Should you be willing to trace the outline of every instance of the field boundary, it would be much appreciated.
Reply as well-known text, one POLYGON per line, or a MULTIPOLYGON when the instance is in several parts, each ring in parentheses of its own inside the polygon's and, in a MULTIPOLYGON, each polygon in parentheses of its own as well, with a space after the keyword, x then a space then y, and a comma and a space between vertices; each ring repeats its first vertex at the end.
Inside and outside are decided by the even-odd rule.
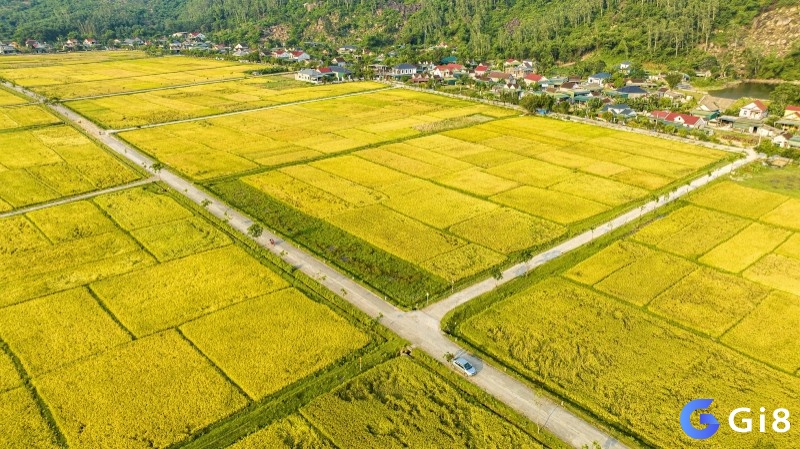
POLYGON ((29 213, 34 211, 56 206, 67 204, 78 201, 94 198, 94 197, 152 183, 156 181, 156 177, 147 178, 101 190, 97 190, 90 192, 69 197, 46 202, 6 212, 0 213, 0 219, 29 213))

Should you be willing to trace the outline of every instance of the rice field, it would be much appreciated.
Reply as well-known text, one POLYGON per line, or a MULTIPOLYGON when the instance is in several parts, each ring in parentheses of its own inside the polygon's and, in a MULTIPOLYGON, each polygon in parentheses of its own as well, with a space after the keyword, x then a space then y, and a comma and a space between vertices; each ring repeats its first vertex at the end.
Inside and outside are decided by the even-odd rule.
POLYGON ((5 88, 6 87, 0 87, 0 106, 4 107, 29 103, 29 100, 14 92, 5 88))
POLYGON ((121 129, 232 112, 348 94, 386 87, 382 84, 371 82, 348 83, 313 86, 288 76, 269 76, 149 92, 74 101, 67 103, 70 108, 106 128, 121 129))
MULTIPOLYGON (((571 152, 579 142, 601 139, 587 127, 526 117, 501 119, 478 125, 427 135, 305 163, 291 165, 210 184, 220 195, 262 220, 270 228, 305 239, 303 244, 381 291, 386 274, 332 255, 327 247, 359 247, 359 251, 382 252, 381 260, 401 259, 422 269, 431 281, 427 284, 392 290, 395 302, 414 307, 423 298, 428 299, 437 283, 439 291, 470 278, 549 245, 565 236, 587 229, 603 217, 645 201, 665 186, 679 181, 684 172, 694 173, 727 157, 718 151, 692 147, 683 150, 656 146, 647 153, 636 144, 622 140, 615 161, 650 154, 655 165, 668 160, 685 167, 679 173, 661 183, 631 184, 614 178, 633 168, 571 152), (344 234, 334 240, 329 233, 301 231, 297 228, 324 229, 331 227, 344 234), (266 201, 278 201, 285 209, 268 208, 266 201), (313 241, 314 235, 325 236, 327 241, 313 241), (298 223, 314 218, 314 225, 298 223), (561 140, 567 129, 570 140, 561 140), (627 154, 625 145, 636 146, 627 154), (557 140, 563 147, 555 151, 557 140)), ((693 255, 706 252, 747 226, 747 219, 693 206, 637 235, 637 240, 666 249, 681 248, 693 255), (716 234, 688 244, 672 228, 682 228, 688 239, 696 233, 694 229, 722 216, 729 218, 716 234)), ((657 254, 630 267, 631 273, 650 263, 664 270, 663 282, 643 284, 636 295, 628 295, 631 302, 643 305, 696 267, 691 262, 675 263, 676 256, 657 254)), ((623 270, 601 286, 611 291, 624 290, 631 281, 623 270)), ((603 129, 603 139, 617 133, 603 129)), ((377 93, 357 97, 359 101, 377 93)), ((386 91, 384 97, 399 91, 386 91)))
POLYGON ((447 381, 412 361, 402 358, 387 362, 361 375, 331 392, 316 399, 300 411, 302 415, 329 438, 338 447, 394 448, 413 447, 443 448, 464 447, 487 448, 513 447, 518 448, 539 448, 543 446, 531 436, 494 413, 474 403, 447 381))
POLYGON ((394 140, 410 138, 421 135, 420 126, 445 120, 449 117, 465 117, 477 115, 496 117, 514 114, 508 110, 399 89, 277 108, 166 126, 122 132, 119 136, 194 180, 206 180, 261 168, 300 162, 394 140))
POLYGON ((0 219, 0 354, 0 445, 4 447, 39 448, 59 447, 46 419, 49 415, 71 448, 168 448, 251 404, 314 375, 369 344, 374 336, 292 287, 282 276, 257 260, 212 223, 184 206, 160 186, 151 184, 0 219), (42 402, 37 403, 23 380, 34 387, 42 402))
POLYGON ((141 176, 125 165, 89 139, 71 127, 64 125, 59 125, 35 129, 0 132, 0 212, 64 197, 115 186, 136 180, 141 176))
MULTIPOLYGON (((604 421, 616 425, 655 447, 693 447, 673 419, 690 398, 712 397, 721 411, 746 401, 772 405, 791 401, 800 390, 798 346, 800 311, 800 238, 793 228, 794 216, 785 212, 791 197, 723 180, 693 194, 665 216, 659 216, 599 249, 586 248, 553 274, 513 282, 482 309, 464 310, 456 324, 456 334, 535 382, 543 382, 550 390, 592 411, 604 421)), ((751 446, 758 441, 722 428, 709 447, 719 448, 751 446)), ((777 433, 769 438, 777 446, 792 444, 777 433)))
POLYGON ((0 69, 0 77, 45 96, 66 99, 87 96, 110 94, 199 82, 243 77, 257 66, 209 59, 193 58, 177 56, 122 59, 108 59, 95 62, 84 61, 77 70, 74 65, 57 63, 48 65, 45 71, 41 66, 4 67, 0 69))

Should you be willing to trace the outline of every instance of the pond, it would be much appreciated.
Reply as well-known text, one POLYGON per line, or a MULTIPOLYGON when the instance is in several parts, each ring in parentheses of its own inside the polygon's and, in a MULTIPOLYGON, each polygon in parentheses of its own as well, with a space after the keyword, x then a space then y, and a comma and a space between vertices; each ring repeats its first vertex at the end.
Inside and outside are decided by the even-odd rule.
POLYGON ((776 85, 772 84, 758 83, 740 83, 734 86, 716 90, 709 91, 709 94, 717 97, 736 100, 742 97, 747 97, 764 100, 768 99, 771 92, 775 89, 776 85))

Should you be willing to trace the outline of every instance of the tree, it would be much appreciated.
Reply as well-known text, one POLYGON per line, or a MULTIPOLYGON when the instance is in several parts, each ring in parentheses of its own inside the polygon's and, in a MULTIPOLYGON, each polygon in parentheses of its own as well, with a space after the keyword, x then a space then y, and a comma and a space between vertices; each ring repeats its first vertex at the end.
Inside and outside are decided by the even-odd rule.
POLYGON ((775 88, 770 94, 770 99, 769 112, 774 115, 781 116, 783 115, 787 105, 800 105, 800 85, 789 83, 782 83, 775 88))
POLYGON ((671 89, 674 89, 682 80, 682 76, 680 73, 676 72, 671 72, 665 76, 665 80, 671 89))
POLYGON ((259 238, 263 233, 263 228, 259 225, 255 223, 248 227, 247 234, 254 238, 259 238))
POLYGON ((160 177, 160 173, 165 167, 166 166, 162 163, 160 162, 156 162, 150 165, 150 167, 153 172, 160 177))
POLYGON ((543 94, 530 94, 523 97, 519 104, 526 110, 531 113, 535 113, 538 110, 544 110, 549 111, 553 106, 555 100, 551 96, 543 94))

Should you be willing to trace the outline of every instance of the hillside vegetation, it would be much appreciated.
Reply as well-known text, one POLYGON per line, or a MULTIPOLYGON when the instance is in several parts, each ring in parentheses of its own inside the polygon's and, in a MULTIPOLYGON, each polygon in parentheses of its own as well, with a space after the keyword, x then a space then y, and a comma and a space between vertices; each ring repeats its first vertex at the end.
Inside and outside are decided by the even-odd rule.
POLYGON ((30 37, 53 40, 74 33, 92 35, 100 40, 132 34, 151 35, 179 30, 201 30, 224 42, 264 42, 275 45, 297 45, 307 41, 346 43, 375 48, 398 44, 434 44, 443 42, 456 47, 462 55, 480 59, 511 56, 535 58, 545 66, 574 61, 595 54, 610 60, 632 59, 660 63, 688 62, 703 69, 726 72, 734 65, 755 77, 775 50, 774 59, 789 61, 786 67, 770 67, 771 75, 796 78, 798 68, 791 62, 800 50, 794 37, 784 38, 779 48, 765 47, 759 39, 751 39, 754 23, 776 23, 770 15, 798 14, 791 0, 469 0, 334 0, 310 2, 301 0, 157 0, 101 1, 32 0, 25 2, 2 0, 0 4, 0 38, 24 39, 30 37), (709 58, 710 49, 718 58, 709 58))

